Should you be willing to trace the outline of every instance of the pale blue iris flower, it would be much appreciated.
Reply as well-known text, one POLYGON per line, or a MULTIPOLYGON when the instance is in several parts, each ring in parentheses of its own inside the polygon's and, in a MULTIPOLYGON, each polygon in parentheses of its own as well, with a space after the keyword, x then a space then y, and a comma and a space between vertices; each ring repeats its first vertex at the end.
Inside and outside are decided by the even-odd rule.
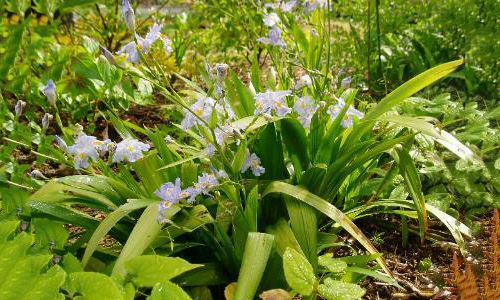
POLYGON ((346 89, 350 87, 351 80, 351 76, 349 76, 345 78, 341 81, 341 87, 342 89, 346 89))
POLYGON ((183 129, 188 129, 198 124, 203 124, 200 118, 208 122, 212 114, 213 109, 215 105, 215 100, 209 97, 202 97, 197 100, 190 108, 193 113, 186 109, 184 109, 185 114, 185 118, 182 120, 181 125, 183 129))
MULTIPOLYGON (((351 105, 347 110, 341 121, 341 125, 345 128, 347 128, 352 127, 353 123, 353 117, 355 116, 359 119, 363 118, 364 114, 358 110, 356 109, 351 105)), ((339 114, 344 107, 345 106, 345 102, 343 99, 339 98, 337 104, 329 106, 328 109, 328 113, 331 117, 333 119, 337 118, 339 114)))
POLYGON ((206 149, 207 155, 208 157, 212 157, 215 153, 215 148, 213 144, 212 143, 208 143, 206 149))
POLYGON ((300 98, 296 101, 294 105, 294 109, 297 113, 299 115, 299 119, 304 127, 308 128, 310 126, 311 120, 313 116, 316 112, 319 106, 308 96, 307 95, 305 96, 300 98))
POLYGON ((150 145, 141 142, 135 139, 128 138, 123 140, 116 145, 115 153, 114 151, 112 162, 117 163, 124 161, 131 162, 135 162, 143 157, 143 151, 146 151, 150 149, 150 145))
POLYGON ((101 55, 102 55, 106 58, 109 63, 116 66, 117 64, 117 63, 113 55, 109 50, 104 47, 100 45, 99 44, 99 48, 101 55))
POLYGON ((290 0, 292 1, 282 2, 278 8, 284 12, 291 12, 295 6, 296 6, 297 2, 296 0, 290 0))
POLYGON ((271 12, 271 13, 264 15, 263 20, 264 24, 268 27, 272 27, 281 22, 281 20, 278 15, 274 12, 271 12))
POLYGON ((145 54, 149 52, 149 50, 156 40, 160 39, 161 37, 161 30, 163 25, 155 23, 151 26, 151 27, 149 31, 144 38, 143 38, 138 35, 136 35, 139 44, 139 48, 140 48, 142 53, 145 54))
MULTIPOLYGON (((241 139, 242 137, 241 133, 242 129, 242 128, 237 127, 229 123, 219 128, 219 127, 214 130, 215 132, 216 141, 218 145, 223 146, 226 140, 233 138, 241 139)), ((239 145, 239 139, 236 144, 239 145)))
POLYGON ((309 87, 312 85, 312 81, 310 76, 306 74, 300 77, 295 84, 295 89, 300 89, 304 87, 309 87))
POLYGON ((124 46, 117 52, 116 52, 118 55, 125 54, 127 55, 127 61, 133 63, 138 63, 140 57, 139 52, 138 52, 136 43, 133 41, 131 41, 124 46))
POLYGON ((42 119, 42 127, 43 129, 47 129, 50 124, 50 122, 53 118, 53 116, 51 114, 47 113, 45 113, 42 119))
POLYGON ((171 54, 173 52, 172 41, 168 37, 164 36, 163 38, 164 46, 164 50, 166 54, 171 54))
POLYGON ((173 144, 174 142, 173 138, 169 135, 167 135, 164 139, 166 144, 173 144))
POLYGON ((285 12, 291 12, 296 5, 297 4, 297 0, 292 0, 290 1, 281 1, 277 3, 266 3, 264 6, 267 8, 277 9, 282 11, 285 12))
POLYGON ((306 14, 314 10, 319 8, 323 8, 327 7, 327 0, 306 0, 304 4, 306 14))
POLYGON ((162 199, 159 206, 159 216, 158 221, 162 221, 165 217, 164 213, 166 210, 170 209, 173 204, 178 203, 181 199, 189 197, 190 193, 188 189, 184 190, 181 189, 181 183, 180 178, 176 178, 175 183, 169 182, 164 184, 158 189, 154 192, 158 197, 162 199))
POLYGON ((41 90, 44 95, 46 96, 48 101, 51 106, 55 106, 56 98, 56 87, 52 79, 50 79, 49 81, 48 79, 47 85, 41 90))
POLYGON ((122 0, 122 14, 125 20, 127 27, 132 30, 135 31, 135 16, 133 8, 131 6, 129 1, 127 0, 122 0))
POLYGON ((25 108, 26 102, 22 101, 23 100, 18 100, 14 108, 15 112, 16 117, 17 116, 20 116, 22 113, 24 106, 25 108))
POLYGON ((74 165, 75 169, 85 169, 89 167, 89 159, 97 161, 100 153, 105 153, 110 142, 109 140, 103 141, 97 140, 97 138, 93 136, 89 136, 83 133, 81 133, 77 138, 74 144, 67 148, 67 153, 74 155, 74 165))
POLYGON ((255 109, 254 114, 270 114, 274 110, 279 117, 285 116, 291 112, 290 108, 286 106, 284 99, 286 96, 291 95, 291 90, 279 91, 269 91, 269 90, 263 93, 258 93, 255 97, 255 109))
POLYGON ((261 162, 259 157, 254 153, 250 154, 250 152, 247 152, 245 161, 243 164, 241 169, 241 173, 245 173, 250 168, 254 176, 260 176, 265 173, 265 168, 261 166, 261 162))
POLYGON ((209 192, 215 187, 219 185, 219 178, 224 178, 228 176, 223 170, 220 171, 214 171, 212 174, 208 173, 204 173, 200 176, 198 176, 198 181, 191 186, 183 190, 181 187, 181 182, 179 177, 173 182, 169 182, 164 184, 153 193, 162 199, 162 200, 159 206, 159 221, 164 220, 164 211, 170 209, 172 205, 179 202, 180 200, 185 199, 191 204, 195 202, 198 195, 209 195, 209 192))
POLYGON ((68 150, 68 147, 66 143, 62 138, 57 135, 54 136, 56 144, 60 147, 59 148, 65 152, 69 151, 68 150))
POLYGON ((281 31, 278 27, 274 26, 269 31, 269 36, 267 37, 263 37, 256 40, 264 44, 268 44, 273 46, 286 47, 286 43, 281 39, 281 31))

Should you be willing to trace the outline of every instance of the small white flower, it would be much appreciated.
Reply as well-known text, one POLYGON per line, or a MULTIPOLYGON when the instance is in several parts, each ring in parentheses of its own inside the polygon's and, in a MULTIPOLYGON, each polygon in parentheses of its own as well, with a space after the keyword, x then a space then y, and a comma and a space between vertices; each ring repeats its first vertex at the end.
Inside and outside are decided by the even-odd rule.
POLYGON ((164 44, 164 50, 167 55, 172 53, 173 52, 173 48, 172 46, 173 42, 168 37, 164 36, 163 40, 164 44))

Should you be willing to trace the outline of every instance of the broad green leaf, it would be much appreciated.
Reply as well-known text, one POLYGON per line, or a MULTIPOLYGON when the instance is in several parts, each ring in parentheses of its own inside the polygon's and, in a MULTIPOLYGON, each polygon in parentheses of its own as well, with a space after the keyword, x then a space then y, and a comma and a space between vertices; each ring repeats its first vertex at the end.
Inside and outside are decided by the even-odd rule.
POLYGON ((247 222, 249 231, 253 232, 257 232, 258 224, 258 185, 256 185, 250 192, 247 197, 245 205, 244 214, 246 221, 247 222))
POLYGON ((249 233, 245 247, 243 258, 238 278, 237 286, 234 297, 234 300, 244 300, 253 299, 259 285, 268 261, 269 256, 270 256, 274 241, 274 237, 271 235, 263 233, 252 232, 249 233))
POLYGON ((332 257, 331 255, 326 254, 318 257, 318 264, 328 269, 328 271, 335 273, 339 273, 344 271, 347 267, 347 263, 341 260, 332 257))
POLYGON ((162 282, 155 284, 152 290, 151 295, 146 299, 149 300, 192 300, 192 298, 180 287, 173 283, 166 281, 168 282, 162 282))
POLYGON ((283 255, 283 266, 286 279, 287 283, 291 288, 299 293, 304 296, 310 295, 314 290, 317 284, 316 278, 314 274, 313 269, 311 265, 303 255, 296 251, 291 248, 287 248, 283 255))
POLYGON ((115 282, 109 277, 101 273, 89 272, 77 272, 69 275, 70 292, 74 293, 76 292, 82 296, 72 298, 76 300, 124 300, 124 296, 115 282))
POLYGON ((348 300, 359 299, 365 294, 365 290, 359 286, 355 284, 338 281, 334 280, 330 278, 326 278, 323 284, 318 285, 318 291, 321 296, 327 300, 348 300))
POLYGON ((396 280, 386 275, 375 270, 367 269, 368 268, 352 267, 347 267, 345 270, 348 272, 353 272, 366 275, 387 283, 388 283, 394 286, 402 289, 402 287, 398 284, 396 280))
POLYGON ((185 272, 201 266, 197 264, 192 264, 178 257, 167 257, 156 255, 143 255, 131 259, 125 262, 125 268, 132 281, 136 286, 143 287, 153 287, 156 283, 167 281, 185 272))
POLYGON ((68 231, 64 228, 62 223, 55 222, 55 221, 43 218, 32 218, 32 222, 35 228, 35 235, 38 247, 46 249, 51 248, 62 250, 64 247, 69 236, 68 231))
MULTIPOLYGON (((39 300, 56 299, 56 297, 62 298, 59 291, 64 282, 66 277, 65 273, 59 266, 55 265, 49 269, 46 273, 37 278, 35 282, 25 286, 29 286, 29 289, 16 289, 16 293, 19 299, 39 300), (22 295, 22 291, 26 291, 26 295, 22 295)), ((9 298, 13 300, 16 298, 9 298)))

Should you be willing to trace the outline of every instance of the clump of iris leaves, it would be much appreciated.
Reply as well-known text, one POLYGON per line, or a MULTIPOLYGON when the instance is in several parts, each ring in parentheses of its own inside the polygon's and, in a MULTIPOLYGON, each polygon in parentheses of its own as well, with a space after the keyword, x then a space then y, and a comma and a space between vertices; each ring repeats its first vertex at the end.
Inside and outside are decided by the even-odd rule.
MULTIPOLYGON (((59 50, 60 54, 73 59, 74 79, 63 78, 55 71, 40 80, 40 86, 33 90, 43 107, 41 127, 34 122, 35 102, 21 99, 3 117, 4 153, 36 156, 36 163, 70 171, 71 175, 50 179, 38 168, 31 170, 29 184, 22 178, 28 169, 12 162, 1 165, 2 219, 0 223, 0 256, 6 258, 0 269, 0 295, 6 299, 254 299, 290 299, 297 294, 306 299, 359 299, 367 292, 358 284, 368 276, 401 288, 378 249, 357 225, 356 220, 392 215, 399 219, 402 242, 407 243, 411 233, 422 242, 452 240, 455 248, 464 253, 466 242, 472 238, 472 231, 450 207, 448 189, 486 206, 493 202, 490 190, 498 189, 496 178, 500 162, 484 163, 483 155, 496 149, 494 138, 484 143, 482 151, 461 142, 477 142, 477 135, 469 134, 486 123, 467 123, 460 107, 445 93, 428 100, 414 94, 451 74, 464 63, 461 59, 439 64, 412 78, 372 103, 363 102, 350 76, 339 78, 332 74, 331 1, 286 1, 263 5, 255 3, 262 35, 252 41, 247 73, 237 72, 224 62, 208 63, 196 68, 200 80, 184 76, 178 68, 190 43, 160 22, 154 22, 142 36, 136 28, 144 22, 127 0, 116 6, 115 18, 101 22, 109 27, 124 29, 122 45, 101 45, 89 36, 79 37, 78 54, 59 50), (173 112, 169 123, 143 127, 121 118, 117 110, 129 107, 122 100, 136 97, 146 102, 162 97, 173 112), (67 118, 78 116, 79 107, 87 111, 96 104, 95 116, 87 116, 88 126, 70 124, 67 118), (472 128, 454 135, 444 130, 437 119, 445 109, 444 124, 461 123, 472 128), (449 237, 428 232, 431 218, 444 226, 449 237), (351 256, 334 257, 332 249, 351 247, 351 256), (339 234, 351 236, 357 242, 355 247, 339 240, 339 234), (109 100, 102 105, 91 101, 92 96, 109 100), (425 194, 422 178, 434 186, 425 194), (105 128, 95 124, 100 117, 108 121, 105 128), (263 56, 271 65, 262 65, 263 56), (458 161, 453 169, 448 161, 458 161)), ((22 17, 7 40, 8 45, 20 40, 12 58, 15 62, 27 23, 44 22, 23 15, 23 1, 8 7, 22 17)), ((464 112, 487 120, 498 118, 498 109, 486 113, 469 103, 464 112)), ((53 19, 57 1, 39 1, 37 9, 53 19)), ((33 32, 44 40, 54 33, 35 28, 33 32)), ((60 11, 75 9, 68 0, 57 7, 60 11)), ((11 85, 8 91, 17 96, 19 87, 11 85)), ((185 25, 176 18, 176 30, 185 25)), ((491 128, 490 137, 498 134, 491 128)))

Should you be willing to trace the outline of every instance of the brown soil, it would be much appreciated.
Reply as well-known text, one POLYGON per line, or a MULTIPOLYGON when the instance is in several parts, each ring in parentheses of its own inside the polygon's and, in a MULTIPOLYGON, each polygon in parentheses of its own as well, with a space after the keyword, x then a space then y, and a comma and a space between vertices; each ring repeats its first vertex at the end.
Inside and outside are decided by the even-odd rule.
MULTIPOLYGON (((362 285, 367 291, 363 298, 368 300, 391 299, 459 299, 454 283, 452 266, 453 255, 457 250, 452 243, 445 242, 437 243, 426 242, 422 244, 415 236, 410 236, 407 249, 401 246, 401 237, 398 231, 394 230, 391 235, 385 236, 383 244, 377 247, 384 255, 390 269, 394 274, 398 281, 406 290, 400 290, 390 285, 368 278, 363 281, 362 285), (418 272, 418 263, 428 257, 432 262, 432 266, 427 272, 418 272)), ((473 264, 475 273, 479 276, 483 273, 483 267, 489 264, 484 252, 491 248, 491 241, 488 233, 492 231, 492 213, 487 214, 477 217, 475 221, 480 221, 483 227, 481 231, 476 235, 475 240, 467 244, 467 252, 473 264)), ((368 231, 367 236, 371 236, 369 232, 376 227, 367 225, 368 231)), ((432 228, 440 228, 436 223, 432 228)), ((480 281, 478 290, 482 289, 480 281)), ((383 231, 388 233, 391 231, 383 231)))

